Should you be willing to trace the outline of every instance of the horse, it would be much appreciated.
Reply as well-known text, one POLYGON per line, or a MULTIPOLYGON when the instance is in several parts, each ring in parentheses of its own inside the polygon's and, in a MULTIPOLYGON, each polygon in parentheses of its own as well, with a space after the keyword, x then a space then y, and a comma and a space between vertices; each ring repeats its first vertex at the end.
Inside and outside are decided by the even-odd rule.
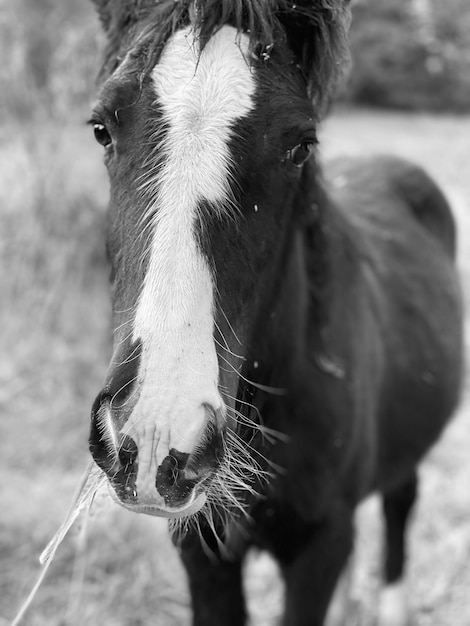
POLYGON ((284 625, 324 625, 336 587, 353 549, 354 511, 366 495, 380 493, 385 521, 384 583, 379 612, 380 624, 406 624, 407 615, 402 603, 406 525, 417 495, 417 465, 439 437, 458 403, 462 368, 462 311, 459 283, 455 268, 456 228, 443 192, 420 167, 394 157, 342 158, 320 167, 316 132, 346 62, 350 8, 346 0, 94 0, 107 40, 99 96, 90 121, 97 142, 103 147, 110 183, 107 235, 114 331, 113 354, 104 384, 92 407, 89 445, 93 459, 107 476, 114 499, 130 511, 168 518, 188 579, 195 626, 240 626, 247 621, 241 569, 249 549, 267 550, 278 563, 285 585, 284 625))

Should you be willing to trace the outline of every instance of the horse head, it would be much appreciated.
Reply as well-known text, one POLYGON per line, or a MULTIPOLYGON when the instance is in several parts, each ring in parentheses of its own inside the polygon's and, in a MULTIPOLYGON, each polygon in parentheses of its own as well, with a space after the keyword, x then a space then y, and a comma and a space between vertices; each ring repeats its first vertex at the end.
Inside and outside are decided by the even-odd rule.
POLYGON ((277 316, 277 328, 282 328, 282 312, 291 294, 281 283, 282 267, 294 262, 291 251, 297 225, 311 216, 316 126, 344 55, 345 32, 348 24, 347 3, 336 0, 290 3, 282 0, 178 2, 164 0, 157 2, 95 0, 109 42, 99 98, 91 119, 96 140, 102 145, 110 182, 107 247, 111 267, 114 349, 106 380, 92 409, 90 448, 95 461, 107 474, 118 502, 131 510, 170 517, 187 516, 208 504, 237 501, 236 493, 257 473, 258 462, 239 435, 244 428, 261 428, 253 399, 256 392, 282 382, 263 360, 271 320, 277 316), (280 288, 285 295, 283 304, 275 304, 280 288))

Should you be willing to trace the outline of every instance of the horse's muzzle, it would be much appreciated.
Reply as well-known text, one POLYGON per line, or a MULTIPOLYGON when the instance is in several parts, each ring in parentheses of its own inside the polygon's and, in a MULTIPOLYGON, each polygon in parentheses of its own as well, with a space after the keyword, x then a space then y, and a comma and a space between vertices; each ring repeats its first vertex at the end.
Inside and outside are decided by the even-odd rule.
POLYGON ((120 422, 119 411, 111 409, 110 394, 105 389, 97 397, 92 409, 89 445, 91 454, 99 467, 107 474, 110 484, 110 493, 115 501, 126 508, 135 512, 166 517, 181 517, 191 515, 201 509, 206 500, 205 494, 213 476, 222 460, 224 445, 224 434, 223 419, 219 412, 206 407, 207 421, 198 444, 191 453, 181 452, 173 448, 169 450, 167 455, 159 465, 144 463, 139 468, 139 449, 133 438, 122 433, 124 424, 120 422), (154 471, 152 475, 143 474, 154 471))

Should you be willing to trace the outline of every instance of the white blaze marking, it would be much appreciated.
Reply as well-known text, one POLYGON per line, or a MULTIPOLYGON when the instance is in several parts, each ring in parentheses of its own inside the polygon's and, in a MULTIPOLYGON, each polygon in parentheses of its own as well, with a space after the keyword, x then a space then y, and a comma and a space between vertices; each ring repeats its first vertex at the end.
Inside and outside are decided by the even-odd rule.
POLYGON ((166 129, 166 139, 161 158, 161 165, 154 173, 155 198, 153 232, 148 269, 137 306, 133 331, 134 339, 141 339, 143 348, 139 376, 140 396, 125 429, 135 439, 139 450, 139 474, 137 484, 139 495, 155 498, 155 471, 171 447, 188 452, 192 451, 206 419, 204 403, 218 409, 223 405, 218 390, 218 365, 213 336, 213 281, 209 266, 198 248, 195 233, 198 203, 204 199, 223 207, 229 195, 230 156, 228 147, 233 123, 251 110, 255 83, 246 61, 248 57, 248 38, 226 25, 214 35, 200 56, 197 41, 189 28, 177 32, 170 38, 152 75, 158 102, 166 129))

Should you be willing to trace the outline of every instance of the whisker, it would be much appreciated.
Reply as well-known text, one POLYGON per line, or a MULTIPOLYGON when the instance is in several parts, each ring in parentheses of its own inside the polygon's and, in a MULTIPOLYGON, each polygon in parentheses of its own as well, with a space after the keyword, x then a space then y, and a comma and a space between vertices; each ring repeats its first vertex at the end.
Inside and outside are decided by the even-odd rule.
MULTIPOLYGON (((118 395, 128 386, 134 383, 138 378, 138 376, 134 376, 134 377, 121 386, 114 394, 111 399, 109 403, 110 409, 112 409, 112 406, 113 402, 118 395)), ((131 398, 135 396, 136 391, 134 391, 126 400, 121 406, 125 406, 130 400, 131 398)))
POLYGON ((287 394, 287 389, 274 387, 261 384, 262 383, 257 383, 248 379, 241 374, 223 355, 219 355, 221 359, 223 359, 232 369, 232 370, 236 372, 240 378, 249 384, 267 393, 274 395, 279 395, 279 396, 287 394))
POLYGON ((128 324, 130 324, 134 321, 131 319, 125 321, 116 327, 114 328, 113 332, 114 334, 122 328, 128 324))
POLYGON ((230 434, 233 438, 231 441, 232 446, 234 446, 245 456, 249 459, 251 464, 259 468, 262 473, 266 473, 252 455, 247 452, 247 448, 250 450, 262 460, 268 463, 271 462, 269 458, 265 456, 262 452, 252 446, 251 446, 250 442, 246 442, 244 439, 240 438, 238 434, 232 432, 230 434))
POLYGON ((240 346, 244 345, 242 343, 235 332, 232 325, 229 320, 222 307, 220 304, 220 300, 219 303, 219 307, 221 312, 224 317, 226 322, 238 343, 239 343, 240 346))
MULTIPOLYGON (((111 361, 112 364, 117 366, 118 367, 130 363, 135 360, 140 358, 140 354, 141 344, 137 343, 131 353, 122 361, 121 362, 111 361)), ((128 339, 131 335, 130 333, 126 338, 121 341, 120 343, 122 343, 128 339)))
MULTIPOLYGON (((129 340, 132 336, 133 334, 133 330, 130 331, 130 332, 121 339, 114 345, 119 346, 123 344, 129 340)), ((116 364, 118 363, 114 363, 112 364, 116 364)))
POLYGON ((231 355, 235 357, 244 361, 246 361, 246 357, 239 355, 235 353, 227 347, 223 346, 214 336, 214 342, 221 348, 227 352, 231 355))
MULTIPOLYGON (((263 427, 263 421, 261 413, 259 409, 253 404, 247 401, 245 401, 240 398, 231 395, 228 391, 224 390, 222 392, 226 397, 247 407, 255 411, 258 419, 259 420, 258 425, 263 427)), ((235 410, 228 405, 226 406, 232 410, 235 410)), ((240 412, 240 416, 244 416, 240 412)))
MULTIPOLYGON (((227 411, 232 413, 234 415, 246 425, 251 427, 254 429, 259 430, 262 434, 281 441, 287 443, 290 441, 290 437, 281 431, 276 430, 268 427, 263 424, 258 423, 251 419, 247 416, 234 408, 227 405, 227 411)), ((256 409, 259 415, 261 415, 259 411, 254 406, 249 403, 243 403, 256 409)))
POLYGON ((115 313, 117 314, 121 314, 128 313, 128 312, 133 310, 134 306, 132 305, 126 309, 120 310, 116 310, 115 313))

